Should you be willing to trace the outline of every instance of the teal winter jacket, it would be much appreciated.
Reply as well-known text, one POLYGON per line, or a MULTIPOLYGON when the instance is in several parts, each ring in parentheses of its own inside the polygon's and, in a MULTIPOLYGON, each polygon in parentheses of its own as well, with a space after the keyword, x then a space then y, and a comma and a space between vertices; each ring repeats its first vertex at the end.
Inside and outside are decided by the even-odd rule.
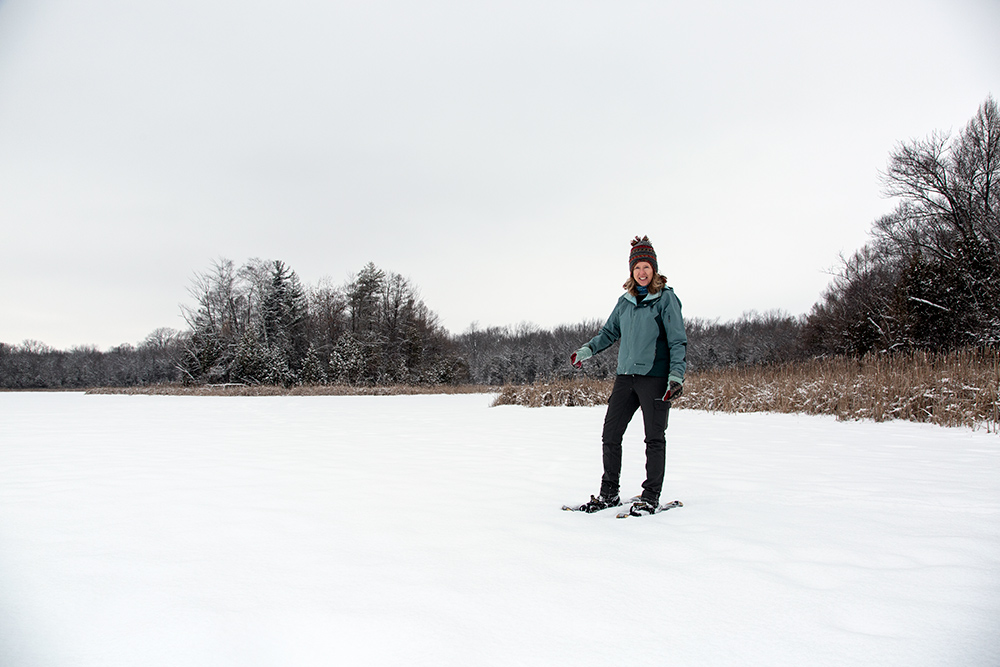
POLYGON ((647 295, 640 303, 632 294, 627 293, 620 297, 612 313, 599 333, 586 344, 595 354, 612 345, 616 340, 620 340, 617 370, 618 375, 644 375, 660 377, 674 377, 683 382, 686 366, 686 349, 687 339, 681 313, 681 304, 671 288, 665 287, 659 293, 647 295))

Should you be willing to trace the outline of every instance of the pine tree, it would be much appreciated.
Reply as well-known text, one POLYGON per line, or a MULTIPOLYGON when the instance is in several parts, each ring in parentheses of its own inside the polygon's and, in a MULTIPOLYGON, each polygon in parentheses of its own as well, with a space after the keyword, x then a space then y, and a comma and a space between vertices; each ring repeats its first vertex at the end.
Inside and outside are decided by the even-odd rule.
POLYGON ((267 351, 261 340, 260 333, 249 328, 237 343, 234 356, 229 368, 232 381, 247 384, 266 384, 269 374, 267 368, 267 351))
POLYGON ((270 376, 288 374, 292 381, 300 368, 308 347, 307 331, 305 318, 307 313, 305 294, 296 274, 280 261, 275 260, 272 265, 270 285, 265 295, 261 309, 263 324, 263 341, 268 350, 268 365, 271 369, 270 376))
POLYGON ((379 321, 378 315, 379 297, 385 282, 385 273, 370 261, 347 286, 347 295, 350 317, 351 330, 354 335, 360 338, 370 338, 377 328, 379 321))
POLYGON ((317 349, 314 344, 310 344, 304 360, 300 374, 300 380, 302 383, 317 384, 326 384, 328 381, 328 376, 326 368, 327 364, 323 362, 317 349))
POLYGON ((363 378, 365 363, 362 348, 354 336, 350 334, 344 334, 337 342, 331 354, 330 366, 333 379, 339 383, 351 385, 357 384, 363 378))

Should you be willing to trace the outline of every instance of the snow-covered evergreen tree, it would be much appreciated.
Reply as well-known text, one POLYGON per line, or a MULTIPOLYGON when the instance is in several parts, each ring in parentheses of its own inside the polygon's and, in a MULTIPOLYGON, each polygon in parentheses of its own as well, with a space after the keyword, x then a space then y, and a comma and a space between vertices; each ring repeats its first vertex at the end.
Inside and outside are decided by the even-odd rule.
POLYGON ((315 345, 311 343, 308 349, 299 374, 299 381, 303 383, 312 384, 325 384, 328 382, 327 363, 323 361, 315 345))
POLYGON ((331 379, 339 383, 351 385, 357 384, 364 376, 365 362, 362 347, 352 334, 345 334, 336 342, 330 358, 331 379))

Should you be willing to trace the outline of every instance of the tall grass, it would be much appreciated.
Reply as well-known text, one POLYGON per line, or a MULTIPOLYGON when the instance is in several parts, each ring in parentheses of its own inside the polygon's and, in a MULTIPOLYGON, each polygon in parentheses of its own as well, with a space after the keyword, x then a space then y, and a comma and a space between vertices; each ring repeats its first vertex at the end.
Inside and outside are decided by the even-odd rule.
POLYGON ((590 406, 606 403, 610 395, 613 380, 596 379, 580 376, 576 378, 537 383, 530 385, 505 385, 502 389, 492 405, 520 405, 530 407, 563 406, 590 406))
MULTIPOLYGON (((691 376, 685 383, 683 396, 675 402, 675 407, 730 412, 774 412, 834 415, 839 419, 868 419, 879 421, 898 419, 949 426, 983 427, 992 432, 1000 432, 1000 351, 976 349, 940 354, 921 352, 891 355, 871 355, 861 358, 829 358, 767 366, 747 366, 713 370, 691 376)), ((606 402, 612 382, 584 380, 521 387, 504 387, 495 404, 546 405, 593 405, 606 402)))

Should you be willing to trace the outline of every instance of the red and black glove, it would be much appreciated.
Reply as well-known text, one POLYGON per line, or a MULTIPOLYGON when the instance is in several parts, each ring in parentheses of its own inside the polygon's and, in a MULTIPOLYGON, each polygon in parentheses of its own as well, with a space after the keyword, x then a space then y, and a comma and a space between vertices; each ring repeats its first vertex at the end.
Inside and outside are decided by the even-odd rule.
POLYGON ((668 383, 668 387, 662 399, 664 401, 669 401, 678 397, 682 394, 683 390, 682 383, 678 382, 675 380, 670 380, 668 383))
POLYGON ((582 368, 582 362, 594 355, 588 346, 584 346, 572 354, 570 360, 572 366, 578 369, 582 368))

